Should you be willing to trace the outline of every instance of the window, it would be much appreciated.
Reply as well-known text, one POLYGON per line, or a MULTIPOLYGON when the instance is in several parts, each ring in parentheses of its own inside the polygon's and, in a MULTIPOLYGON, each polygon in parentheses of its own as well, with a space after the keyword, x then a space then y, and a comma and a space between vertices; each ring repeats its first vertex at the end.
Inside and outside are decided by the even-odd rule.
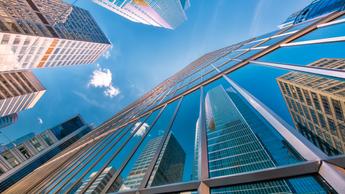
POLYGON ((39 142, 36 138, 31 139, 30 141, 33 145, 39 152, 43 150, 44 148, 39 142))
POLYGON ((335 112, 336 118, 342 121, 344 121, 344 112, 342 108, 341 104, 339 100, 336 100, 332 99, 333 108, 335 112))
POLYGON ((20 164, 19 162, 15 157, 10 151, 4 151, 2 154, 2 155, 7 162, 9 162, 9 163, 13 168, 19 165, 20 164))
POLYGON ((54 144, 53 140, 46 134, 44 134, 42 135, 45 142, 50 146, 54 144))
POLYGON ((25 145, 21 145, 17 147, 19 148, 18 149, 23 155, 26 159, 29 159, 31 156, 24 146, 25 145))
POLYGON ((8 44, 10 39, 10 35, 6 34, 4 34, 2 39, 1 42, 2 45, 8 44))
POLYGON ((317 110, 321 110, 320 104, 318 98, 317 94, 313 92, 311 92, 312 98, 314 103, 314 107, 315 106, 317 110))
POLYGON ((331 112, 329 102, 327 98, 328 97, 322 96, 321 97, 322 103, 325 111, 327 115, 328 113, 330 116, 331 112))

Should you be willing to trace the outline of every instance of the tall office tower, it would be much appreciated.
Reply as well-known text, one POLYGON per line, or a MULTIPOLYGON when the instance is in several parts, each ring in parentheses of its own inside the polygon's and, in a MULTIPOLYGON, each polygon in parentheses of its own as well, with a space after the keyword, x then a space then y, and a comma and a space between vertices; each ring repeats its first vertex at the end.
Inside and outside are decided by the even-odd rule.
POLYGON ((14 113, 9 115, 1 117, 0 118, 0 129, 3 128, 7 127, 12 124, 16 122, 18 118, 18 114, 16 113, 14 113))
POLYGON ((157 162, 149 179, 148 186, 153 186, 166 184, 178 182, 182 180, 184 168, 185 159, 186 155, 185 152, 173 134, 170 132, 158 158, 157 162), (169 169, 174 169, 173 171, 169 169))
MULTIPOLYGON (((206 120, 208 131, 207 137, 208 141, 209 169, 210 177, 214 177, 219 176, 257 170, 276 166, 274 159, 269 154, 264 145, 254 130, 261 130, 259 129, 252 129, 248 122, 241 111, 249 111, 237 106, 241 103, 238 99, 229 97, 225 90, 221 85, 210 90, 206 95, 205 105, 206 113, 206 120)), ((280 181, 273 184, 275 187, 280 188, 279 192, 292 192, 285 181, 280 181)), ((270 187, 266 190, 262 188, 261 192, 265 193, 270 191, 270 187)), ((265 124, 258 126, 268 131, 269 129, 264 128, 265 124)), ((249 116, 257 116, 253 114, 249 116)), ((248 107, 242 107, 248 109, 248 107)))
MULTIPOLYGON (((160 154, 154 169, 150 177, 148 185, 151 186, 172 183, 182 180, 182 174, 184 166, 185 154, 183 149, 178 142, 172 133, 170 133, 166 141, 160 154), (169 171, 168 169, 174 169, 173 171, 169 171)), ((136 162, 131 171, 129 176, 124 181, 120 190, 125 190, 136 188, 140 185, 141 181, 144 177, 145 173, 158 149, 163 136, 158 136, 160 137, 153 138, 147 145, 136 162)))
MULTIPOLYGON (((106 168, 113 167, 116 171, 104 188, 105 193, 112 193, 112 185, 117 184, 116 180, 123 180, 119 192, 130 193, 167 193, 196 192, 203 194, 246 193, 344 193, 345 189, 344 155, 340 153, 335 157, 330 157, 299 132, 286 106, 276 78, 291 72, 314 76, 317 83, 307 90, 313 103, 311 92, 315 91, 323 116, 327 126, 333 124, 327 120, 332 119, 339 135, 341 116, 344 103, 340 97, 344 92, 344 86, 339 84, 345 80, 345 72, 340 61, 327 60, 311 65, 306 65, 323 58, 345 58, 345 11, 337 11, 345 8, 345 0, 321 0, 313 2, 319 5, 327 4, 332 6, 310 6, 307 12, 320 14, 302 21, 295 19, 291 24, 272 32, 243 41, 206 54, 192 62, 179 72, 168 78, 150 91, 103 123, 81 140, 42 167, 36 170, 2 193, 35 193, 73 191, 76 185, 82 184, 94 172, 98 173, 86 183, 83 192, 91 187, 106 168), (142 129, 137 123, 146 124, 140 136, 133 133, 133 125, 137 130, 142 129), (169 145, 173 136, 182 149, 169 145), (332 92, 325 93, 317 88, 329 88, 332 92), (79 180, 72 184, 70 180, 79 180), (319 80, 316 76, 325 78, 319 80)), ((331 129, 327 128, 332 135, 332 139, 337 140, 331 129)), ((308 111, 315 110, 310 106, 308 111)), ((320 120, 315 112, 320 125, 320 120)))
POLYGON ((75 142, 86 134, 91 131, 90 126, 86 125, 80 116, 76 116, 50 129, 48 129, 36 135, 31 133, 19 138, 1 148, 0 155, 0 193, 6 189, 34 170, 42 165, 47 161, 75 142), (56 133, 57 129, 61 129, 60 133, 56 133), (64 133, 64 137, 59 136, 62 133, 64 133))
POLYGON ((0 117, 4 116, 19 112, 23 110, 32 108, 42 96, 45 92, 45 89, 33 74, 32 72, 26 71, 17 71, 13 72, 6 72, 0 73, 0 117))
POLYGON ((280 28, 284 28, 290 26, 294 24, 301 23, 301 22, 313 19, 317 17, 321 17, 332 12, 344 10, 343 1, 341 0, 331 0, 327 1, 323 0, 313 0, 311 4, 310 4, 306 7, 290 15, 284 22, 284 23, 279 26, 280 28))
MULTIPOLYGON (((114 175, 115 174, 115 170, 111 167, 106 167, 108 168, 104 169, 102 173, 97 178, 93 184, 87 189, 85 193, 90 194, 94 193, 98 193, 105 192, 104 189, 105 186, 114 175)), ((97 173, 98 172, 95 172, 90 175, 90 176, 80 187, 76 192, 77 193, 81 193, 85 186, 97 173)), ((113 184, 111 189, 115 191, 116 189, 117 191, 122 184, 122 181, 117 181, 116 184, 113 184)))
POLYGON ((0 0, 0 71, 52 67, 92 63, 98 59, 111 45, 88 11, 65 3, 61 0, 0 0))
MULTIPOLYGON (((330 155, 338 155, 340 152, 345 154, 345 83, 343 80, 339 80, 307 74, 294 72, 282 76, 277 79, 280 89, 281 90, 296 128, 322 150, 330 155)), ((345 59, 336 59, 324 58, 308 65, 308 66, 312 67, 345 70, 345 59)))
POLYGON ((113 1, 105 0, 92 0, 97 4, 118 14, 134 22, 141 23, 148 25, 152 25, 158 27, 162 27, 170 29, 174 29, 182 23, 188 19, 185 12, 190 6, 190 0, 166 0, 162 1, 158 0, 117 0, 113 1))

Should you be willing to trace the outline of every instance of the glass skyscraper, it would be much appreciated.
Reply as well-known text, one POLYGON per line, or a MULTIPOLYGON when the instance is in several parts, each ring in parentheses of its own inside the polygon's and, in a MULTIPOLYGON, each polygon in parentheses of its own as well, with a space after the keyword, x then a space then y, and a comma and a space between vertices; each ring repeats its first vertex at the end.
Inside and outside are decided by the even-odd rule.
POLYGON ((97 4, 116 13, 121 16, 126 18, 134 22, 141 23, 158 27, 162 27, 170 29, 174 29, 188 19, 185 12, 190 6, 190 0, 166 0, 162 1, 158 0, 104 0, 92 0, 97 4))
MULTIPOLYGON (((275 31, 205 54, 160 84, 76 142, 60 154, 7 190, 3 193, 72 193, 76 191, 84 193, 90 190, 99 183, 107 169, 111 168, 115 171, 107 179, 100 192, 111 193, 237 193, 345 193, 345 157, 342 150, 344 145, 344 109, 345 105, 343 100, 345 73, 342 63, 345 56, 345 21, 344 0, 319 0, 314 2, 303 11, 297 12, 275 31)), ((119 3, 128 1, 115 1, 119 3)))

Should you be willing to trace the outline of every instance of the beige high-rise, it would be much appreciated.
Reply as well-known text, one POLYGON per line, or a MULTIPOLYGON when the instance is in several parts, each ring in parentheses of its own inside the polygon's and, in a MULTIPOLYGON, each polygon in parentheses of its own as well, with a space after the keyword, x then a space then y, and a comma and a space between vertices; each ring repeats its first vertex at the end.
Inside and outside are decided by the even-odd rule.
MULTIPOLYGON (((314 75, 294 72, 292 72, 282 76, 277 79, 280 89, 288 106, 292 119, 297 129, 321 149, 327 153, 332 155, 340 152, 345 154, 345 82, 342 81, 314 75)), ((345 69, 345 59, 331 59, 325 58, 308 65, 308 66, 320 68, 336 69, 340 70, 345 69)))

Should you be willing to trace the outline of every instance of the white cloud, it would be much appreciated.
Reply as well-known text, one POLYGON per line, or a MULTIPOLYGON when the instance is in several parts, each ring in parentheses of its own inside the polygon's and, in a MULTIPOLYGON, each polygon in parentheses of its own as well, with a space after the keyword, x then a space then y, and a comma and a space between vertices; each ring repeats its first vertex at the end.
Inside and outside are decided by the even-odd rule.
POLYGON ((119 88, 115 87, 111 85, 111 86, 108 87, 104 92, 105 95, 112 98, 113 97, 118 96, 116 95, 120 94, 120 92, 119 88))
POLYGON ((105 88, 104 94, 109 97, 112 98, 120 94, 120 89, 114 86, 113 87, 112 78, 112 73, 109 69, 103 68, 101 68, 99 64, 97 64, 97 68, 92 72, 91 78, 88 83, 89 88, 90 87, 101 88, 105 88))
POLYGON ((88 86, 99 87, 109 87, 112 83, 112 74, 110 70, 105 68, 103 69, 101 68, 99 64, 97 64, 97 69, 92 72, 91 78, 88 84, 88 86))
POLYGON ((146 123, 139 122, 135 123, 135 124, 131 132, 134 133, 135 129, 137 129, 140 125, 140 127, 136 132, 134 136, 143 136, 148 128, 150 126, 146 123))
POLYGON ((44 124, 43 123, 43 119, 39 117, 37 119, 40 125, 44 124))

